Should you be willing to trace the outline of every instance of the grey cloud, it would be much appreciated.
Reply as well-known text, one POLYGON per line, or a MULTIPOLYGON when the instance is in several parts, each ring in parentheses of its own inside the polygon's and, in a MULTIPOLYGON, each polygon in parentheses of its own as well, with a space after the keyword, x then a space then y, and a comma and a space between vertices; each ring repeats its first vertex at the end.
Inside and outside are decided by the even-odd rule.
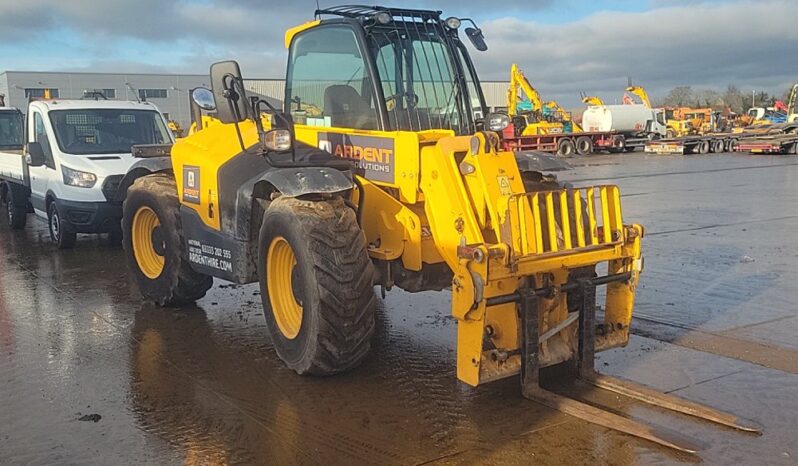
MULTIPOLYGON (((786 0, 742 1, 709 4, 687 0, 641 13, 602 12, 570 23, 551 25, 517 19, 513 12, 572 7, 571 2, 505 0, 500 7, 485 11, 485 3, 442 0, 433 5, 447 13, 483 18, 505 13, 505 17, 481 22, 491 50, 473 55, 483 79, 506 80, 510 62, 518 62, 546 98, 556 98, 567 106, 577 105, 579 91, 601 95, 610 101, 619 96, 629 75, 656 96, 677 85, 723 88, 727 83, 779 92, 798 77, 798 63, 790 60, 798 43, 798 28, 794 26, 798 2, 786 0)), ((91 53, 92 69, 112 69, 129 72, 152 69, 205 74, 211 61, 236 57, 247 76, 280 77, 285 71, 284 29, 312 18, 315 1, 209 0, 196 5, 183 0, 71 0, 29 0, 0 4, 0 34, 22 34, 29 25, 62 27, 82 34, 91 53), (123 37, 173 47, 174 59, 168 63, 107 61, 123 37)), ((431 7, 428 2, 404 2, 409 7, 431 7)), ((322 7, 335 3, 321 0, 322 7)))
POLYGON ((542 93, 572 106, 577 101, 579 91, 594 93, 608 92, 608 100, 620 94, 629 75, 655 95, 663 94, 671 87, 678 85, 721 88, 730 83, 779 91, 798 78, 798 62, 787 60, 798 46, 798 31, 793 24, 798 12, 798 2, 775 0, 739 2, 721 5, 693 5, 657 9, 642 13, 602 13, 565 25, 543 25, 509 18, 486 22, 483 27, 492 52, 475 57, 484 79, 504 79, 510 62, 518 62, 542 93))

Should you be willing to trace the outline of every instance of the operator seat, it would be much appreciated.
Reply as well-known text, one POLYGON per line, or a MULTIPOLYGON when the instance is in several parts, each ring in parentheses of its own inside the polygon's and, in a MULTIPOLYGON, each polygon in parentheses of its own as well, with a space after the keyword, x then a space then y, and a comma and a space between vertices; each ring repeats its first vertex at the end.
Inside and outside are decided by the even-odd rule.
POLYGON ((365 129, 374 129, 374 125, 376 118, 374 118, 374 110, 371 109, 368 102, 360 95, 356 89, 348 85, 331 85, 325 89, 324 96, 324 115, 330 117, 332 126, 335 127, 365 129))

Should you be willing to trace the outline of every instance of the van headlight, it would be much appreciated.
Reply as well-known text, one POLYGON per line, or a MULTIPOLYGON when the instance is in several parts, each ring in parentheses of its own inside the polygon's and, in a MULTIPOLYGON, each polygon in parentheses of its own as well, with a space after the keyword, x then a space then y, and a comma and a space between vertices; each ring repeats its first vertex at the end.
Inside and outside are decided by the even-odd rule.
POLYGON ((63 180, 66 185, 85 188, 91 188, 97 183, 97 178, 95 174, 78 170, 72 169, 62 165, 61 167, 63 180))

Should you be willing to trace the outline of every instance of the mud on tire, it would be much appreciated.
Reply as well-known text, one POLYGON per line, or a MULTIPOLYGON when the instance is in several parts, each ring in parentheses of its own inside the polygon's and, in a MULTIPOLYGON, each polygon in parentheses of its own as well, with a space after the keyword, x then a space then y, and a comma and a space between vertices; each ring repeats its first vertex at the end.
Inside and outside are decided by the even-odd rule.
POLYGON ((271 203, 264 215, 259 237, 259 280, 267 325, 277 354, 288 366, 299 374, 328 375, 347 370, 359 364, 369 351, 375 328, 376 297, 372 286, 374 270, 368 254, 365 236, 358 225, 355 214, 340 197, 329 200, 312 201, 281 197, 271 203), (280 282, 277 278, 268 276, 271 270, 277 277, 276 264, 269 265, 271 245, 283 241, 287 242, 295 257, 295 264, 290 272, 292 289, 283 293, 290 292, 301 308, 301 315, 297 318, 295 334, 286 335, 277 322, 279 310, 272 306, 280 304, 279 289, 269 289, 269 283, 280 282))
POLYGON ((212 277, 196 272, 190 267, 182 229, 175 179, 167 174, 153 174, 136 179, 129 189, 123 205, 122 234, 122 242, 129 266, 134 275, 140 291, 143 296, 161 306, 177 306, 192 302, 204 296, 213 283, 212 277), (159 240, 162 245, 163 269, 157 277, 151 278, 144 274, 137 261, 133 246, 132 229, 135 215, 142 208, 152 209, 160 223, 159 240))

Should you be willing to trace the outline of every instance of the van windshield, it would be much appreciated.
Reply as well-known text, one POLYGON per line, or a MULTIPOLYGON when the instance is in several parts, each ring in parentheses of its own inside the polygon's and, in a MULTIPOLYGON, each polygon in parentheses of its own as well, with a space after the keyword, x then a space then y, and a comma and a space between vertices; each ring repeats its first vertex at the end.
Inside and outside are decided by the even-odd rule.
POLYGON ((130 153, 132 145, 147 144, 166 144, 172 142, 167 129, 160 115, 157 111, 120 109, 77 109, 50 111, 50 117, 58 144, 62 152, 77 155, 124 153, 130 153))
POLYGON ((23 145, 23 119, 22 115, 19 111, 14 110, 10 111, 0 111, 0 149, 21 149, 23 145))

